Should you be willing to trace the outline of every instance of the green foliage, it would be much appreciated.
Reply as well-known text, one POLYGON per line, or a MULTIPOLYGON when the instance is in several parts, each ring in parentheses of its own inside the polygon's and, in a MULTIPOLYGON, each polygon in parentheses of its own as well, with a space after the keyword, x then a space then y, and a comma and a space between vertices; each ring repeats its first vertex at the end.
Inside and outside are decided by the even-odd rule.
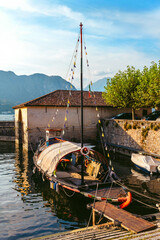
POLYGON ((153 128, 154 131, 157 131, 160 127, 157 125, 156 124, 153 128))
POLYGON ((134 122, 132 128, 133 126, 133 130, 134 129, 140 128, 139 124, 136 122, 134 122))
POLYGON ((135 93, 137 86, 139 83, 140 71, 135 69, 134 67, 130 67, 128 66, 126 71, 122 72, 123 71, 119 71, 111 80, 107 80, 107 86, 105 87, 105 91, 103 94, 103 96, 107 103, 119 108, 124 108, 128 107, 135 108, 136 104, 135 103, 135 93))
POLYGON ((127 70, 123 71, 125 72, 120 71, 111 79, 107 79, 107 85, 103 88, 105 88, 105 92, 103 93, 103 97, 107 103, 115 107, 122 108, 132 108, 133 110, 137 109, 141 107, 157 107, 160 103, 160 62, 159 60, 159 65, 153 62, 150 68, 145 67, 144 66, 143 71, 137 70, 132 66, 127 66, 127 70))
POLYGON ((147 139, 146 138, 148 135, 150 128, 148 126, 147 128, 143 128, 142 131, 142 135, 143 139, 147 139))
POLYGON ((141 98, 140 107, 146 106, 146 107, 150 106, 151 107, 158 107, 156 106, 160 105, 160 60, 158 66, 156 63, 152 62, 152 64, 150 68, 148 68, 145 66, 141 74, 140 83, 138 87, 137 88, 137 98, 141 98))
POLYGON ((126 131, 130 129, 132 129, 131 123, 130 125, 128 122, 125 122, 124 124, 124 128, 126 131))

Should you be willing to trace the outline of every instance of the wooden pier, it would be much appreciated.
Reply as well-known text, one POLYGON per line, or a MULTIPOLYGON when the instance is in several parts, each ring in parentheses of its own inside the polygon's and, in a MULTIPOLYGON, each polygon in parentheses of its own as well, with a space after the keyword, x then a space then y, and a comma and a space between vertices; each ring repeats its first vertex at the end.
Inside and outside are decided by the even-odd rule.
POLYGON ((134 234, 123 229, 118 227, 110 226, 103 226, 99 225, 95 227, 89 227, 70 231, 53 234, 32 239, 33 240, 81 240, 111 240, 115 239, 120 240, 133 240, 147 240, 152 239, 156 240, 160 239, 160 229, 158 228, 154 230, 136 234, 134 234))
POLYGON ((92 209, 92 214, 93 226, 65 232, 63 232, 32 239, 33 240, 76 240, 110 240, 114 239, 121 240, 126 240, 130 239, 137 240, 145 240, 152 239, 156 240, 160 239, 160 229, 158 221, 154 224, 143 219, 135 216, 128 212, 122 209, 119 209, 115 206, 105 202, 96 202, 93 208, 93 204, 91 205, 92 209), (95 212, 97 212, 105 217, 111 221, 104 224, 96 225, 95 222, 95 212))
POLYGON ((92 203, 92 205, 91 205, 93 208, 93 224, 94 226, 94 213, 95 211, 102 214, 105 217, 113 222, 117 221, 122 227, 134 233, 138 233, 143 232, 149 230, 155 229, 156 227, 154 224, 143 219, 135 216, 128 212, 113 205, 109 203, 106 203, 106 201, 102 201, 100 202, 96 202, 94 206, 94 208, 92 203))

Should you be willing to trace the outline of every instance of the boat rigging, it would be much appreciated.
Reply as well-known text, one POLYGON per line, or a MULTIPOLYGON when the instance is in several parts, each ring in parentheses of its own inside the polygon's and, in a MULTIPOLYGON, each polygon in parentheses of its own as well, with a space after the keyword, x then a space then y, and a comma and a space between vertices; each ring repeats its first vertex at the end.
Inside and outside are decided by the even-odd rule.
MULTIPOLYGON (((41 146, 40 144, 38 148, 34 155, 34 161, 35 167, 42 176, 50 182, 50 187, 58 191, 60 189, 71 192, 71 196, 76 193, 78 197, 84 197, 88 199, 93 199, 101 201, 105 200, 109 202, 119 204, 121 208, 123 208, 129 205, 132 198, 131 193, 127 191, 124 187, 117 185, 114 178, 116 177, 115 173, 110 168, 106 158, 100 153, 84 145, 83 138, 83 126, 84 122, 83 115, 83 52, 82 29, 83 25, 84 24, 80 23, 80 36, 81 52, 80 69, 81 91, 81 144, 73 143, 62 139, 63 129, 53 129, 47 128, 47 135, 46 140, 41 146)), ((67 108, 69 103, 69 99, 68 101, 67 108)))

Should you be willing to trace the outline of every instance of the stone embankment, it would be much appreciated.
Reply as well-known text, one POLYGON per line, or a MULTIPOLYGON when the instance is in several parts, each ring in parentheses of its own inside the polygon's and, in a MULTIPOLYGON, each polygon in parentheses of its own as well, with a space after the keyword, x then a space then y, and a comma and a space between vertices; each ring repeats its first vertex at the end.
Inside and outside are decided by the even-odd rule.
POLYGON ((0 121, 0 141, 15 141, 15 126, 14 121, 0 121))
POLYGON ((125 153, 125 150, 130 150, 143 151, 151 153, 160 155, 160 122, 156 121, 152 121, 134 120, 136 121, 130 120, 121 120, 118 119, 114 120, 103 120, 103 126, 105 139, 105 143, 109 146, 112 146, 116 148, 120 147, 119 149, 123 150, 125 153))

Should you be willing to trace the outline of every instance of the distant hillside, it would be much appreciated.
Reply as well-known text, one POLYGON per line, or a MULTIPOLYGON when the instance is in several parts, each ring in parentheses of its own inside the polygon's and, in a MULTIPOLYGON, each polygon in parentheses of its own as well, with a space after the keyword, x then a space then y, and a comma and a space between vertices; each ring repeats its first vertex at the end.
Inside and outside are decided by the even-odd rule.
MULTIPOLYGON (((97 81, 92 84, 91 89, 95 91, 99 91, 104 92, 104 86, 106 86, 107 78, 108 77, 101 79, 97 81)), ((88 92, 89 86, 88 84, 87 88, 86 86, 84 90, 87 90, 88 92)))
MULTIPOLYGON (((41 96, 58 89, 70 89, 71 84, 59 76, 48 76, 44 74, 40 74, 38 73, 31 75, 23 75, 17 76, 14 72, 8 71, 9 72, 4 71, 0 71, 0 85, 1 83, 0 92, 0 112, 4 111, 8 111, 12 110, 12 106, 28 101, 41 96)), ((76 91, 76 89, 72 84, 72 89, 76 91)))

